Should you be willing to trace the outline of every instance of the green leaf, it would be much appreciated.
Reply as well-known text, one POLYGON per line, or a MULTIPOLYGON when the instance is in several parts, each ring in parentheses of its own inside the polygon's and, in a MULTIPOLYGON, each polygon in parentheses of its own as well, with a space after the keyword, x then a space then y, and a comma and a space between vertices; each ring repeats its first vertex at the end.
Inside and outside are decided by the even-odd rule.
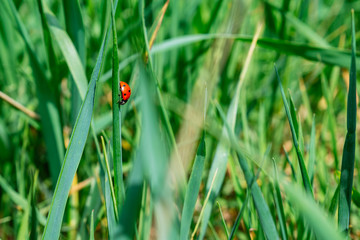
POLYGON ((274 65, 275 70, 280 88, 281 93, 286 113, 289 123, 292 135, 293 141, 293 143, 295 147, 301 172, 304 187, 308 193, 312 196, 313 196, 312 188, 308 175, 304 161, 302 153, 299 146, 293 122, 291 116, 288 104, 285 95, 281 82, 276 66, 274 65))
POLYGON ((183 207, 182 212, 180 232, 180 239, 188 239, 189 237, 190 228, 192 220, 196 202, 198 197, 201 181, 201 179, 204 167, 206 151, 205 140, 205 133, 203 133, 197 152, 188 184, 185 196, 184 206, 183 207))
MULTIPOLYGON (((111 22, 113 39, 112 52, 112 102, 113 124, 113 158, 115 189, 115 195, 117 207, 116 210, 120 211, 122 203, 124 202, 124 197, 125 193, 123 180, 122 157, 121 132, 121 107, 119 103, 118 105, 119 97, 121 95, 119 83, 119 73, 118 68, 119 62, 118 55, 117 36, 115 20, 115 11, 112 7, 111 16, 111 22)), ((120 214, 118 212, 116 215, 120 214)))
POLYGON ((356 115, 357 111, 356 94, 356 58, 355 54, 356 50, 355 27, 354 12, 352 9, 352 54, 350 70, 350 80, 348 96, 347 101, 347 132, 343 151, 343 155, 341 167, 340 187, 339 198, 339 208, 338 217, 339 229, 347 233, 349 229, 350 217, 350 212, 353 182, 355 159, 356 131, 356 115))

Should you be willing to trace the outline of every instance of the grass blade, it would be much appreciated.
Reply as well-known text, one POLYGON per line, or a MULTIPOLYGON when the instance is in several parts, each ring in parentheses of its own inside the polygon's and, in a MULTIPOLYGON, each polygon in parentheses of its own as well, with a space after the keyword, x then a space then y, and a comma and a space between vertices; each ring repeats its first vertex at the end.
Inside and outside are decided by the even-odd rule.
POLYGON ((99 79, 103 58, 104 51, 107 35, 103 41, 103 42, 95 65, 84 101, 82 104, 78 117, 73 129, 69 144, 55 190, 52 201, 46 225, 44 231, 42 239, 59 238, 61 225, 62 220, 69 191, 78 166, 80 162, 82 153, 85 146, 86 141, 91 122, 92 113, 94 105, 95 89, 97 80, 99 79))
POLYGON ((302 153, 299 146, 293 122, 291 116, 288 104, 285 95, 280 79, 276 66, 274 65, 281 93, 286 113, 289 123, 292 135, 293 141, 296 151, 298 158, 298 160, 300 167, 304 187, 308 193, 312 196, 313 196, 312 188, 311 185, 306 168, 303 157, 302 153))
POLYGON ((284 147, 283 148, 283 152, 284 150, 286 160, 287 162, 290 166, 292 174, 293 179, 296 181, 296 174, 293 164, 291 162, 288 154, 284 147))
MULTIPOLYGON (((115 189, 115 195, 117 206, 117 210, 120 210, 121 205, 124 201, 124 195, 125 193, 123 180, 122 157, 121 134, 121 106, 116 102, 119 100, 119 96, 121 96, 119 84, 119 73, 118 68, 119 62, 118 55, 117 36, 115 20, 115 10, 111 7, 111 22, 113 39, 112 52, 112 100, 113 122, 113 158, 115 189)), ((118 212, 116 215, 120 214, 118 212)))
POLYGON ((195 160, 186 191, 184 204, 182 212, 180 232, 180 239, 188 239, 189 237, 190 226, 192 221, 194 210, 200 187, 202 174, 203 172, 205 160, 206 151, 205 138, 205 133, 203 133, 196 155, 195 160))
POLYGON ((222 212, 221 207, 219 202, 217 200, 217 203, 221 217, 221 221, 225 231, 227 239, 229 238, 229 233, 227 227, 227 225, 222 212))
POLYGON ((313 119, 311 131, 309 149, 309 154, 308 171, 309 177, 312 184, 313 181, 315 172, 314 167, 315 167, 316 153, 315 133, 315 116, 314 114, 313 119))
MULTIPOLYGON (((113 208, 111 208, 114 212, 114 214, 117 221, 119 217, 118 216, 117 204, 115 194, 114 188, 113 186, 111 173, 109 163, 105 145, 104 138, 101 136, 102 145, 103 149, 103 153, 105 162, 107 178, 105 178, 105 184, 107 184, 110 186, 107 186, 110 191, 112 200, 113 208)), ((107 195, 108 192, 109 191, 105 191, 107 195)), ((107 189, 106 186, 105 189, 107 189)), ((109 207, 106 208, 109 209, 109 207)))
POLYGON ((94 220, 94 210, 92 210, 91 215, 90 230, 90 236, 89 240, 95 240, 94 236, 95 232, 94 229, 95 231, 94 220))
POLYGON ((55 41, 56 41, 66 62, 74 82, 77 88, 79 94, 82 100, 84 100, 87 89, 88 82, 85 73, 83 65, 81 61, 78 53, 75 47, 67 33, 60 27, 60 24, 52 13, 48 9, 45 14, 46 14, 47 20, 50 26, 50 29, 55 41))
POLYGON ((246 194, 246 197, 238 214, 234 224, 231 231, 230 236, 229 235, 228 239, 231 240, 235 237, 235 234, 238 228, 244 212, 250 198, 250 194, 249 191, 251 190, 248 190, 246 194))
POLYGON ((352 10, 352 54, 350 70, 350 83, 347 101, 347 132, 343 152, 343 156, 342 161, 340 182, 339 203, 339 213, 338 217, 339 229, 347 233, 349 229, 351 200, 353 181, 354 172, 355 156, 356 134, 356 115, 357 111, 356 94, 356 58, 355 54, 356 50, 355 29, 354 10, 352 10))

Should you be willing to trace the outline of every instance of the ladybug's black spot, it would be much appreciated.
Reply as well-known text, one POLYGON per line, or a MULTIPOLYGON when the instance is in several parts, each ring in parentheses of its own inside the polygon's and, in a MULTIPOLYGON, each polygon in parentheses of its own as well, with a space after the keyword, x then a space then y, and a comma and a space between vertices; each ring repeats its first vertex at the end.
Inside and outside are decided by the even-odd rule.
POLYGON ((123 85, 124 88, 126 85, 123 85))
POLYGON ((127 91, 130 92, 130 91, 131 90, 127 91))
POLYGON ((126 96, 126 93, 124 93, 124 96, 126 96))

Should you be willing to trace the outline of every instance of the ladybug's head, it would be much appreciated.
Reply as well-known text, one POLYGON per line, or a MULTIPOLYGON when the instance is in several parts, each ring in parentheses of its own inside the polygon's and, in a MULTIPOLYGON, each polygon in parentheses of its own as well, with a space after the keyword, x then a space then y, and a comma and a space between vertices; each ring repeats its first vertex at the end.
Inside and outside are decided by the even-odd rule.
POLYGON ((120 105, 123 105, 128 101, 123 99, 120 101, 119 102, 120 105))

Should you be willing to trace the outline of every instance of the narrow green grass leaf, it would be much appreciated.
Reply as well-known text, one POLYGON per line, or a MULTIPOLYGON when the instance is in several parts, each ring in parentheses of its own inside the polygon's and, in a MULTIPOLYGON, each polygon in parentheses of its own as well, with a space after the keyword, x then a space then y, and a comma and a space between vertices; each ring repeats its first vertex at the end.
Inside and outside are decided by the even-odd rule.
POLYGON ((339 195, 340 185, 339 183, 334 193, 330 203, 329 209, 329 213, 334 216, 335 216, 336 211, 338 206, 339 199, 339 195))
POLYGON ((230 235, 228 237, 229 240, 232 240, 235 236, 235 234, 237 230, 239 225, 246 206, 248 206, 248 201, 250 197, 252 187, 257 180, 263 167, 267 156, 270 151, 270 147, 269 146, 265 153, 264 158, 264 159, 261 165, 258 169, 253 180, 251 182, 247 187, 247 190, 245 199, 239 212, 236 219, 231 231, 230 235))
POLYGON ((61 164, 64 154, 64 146, 60 116, 57 106, 57 102, 55 98, 53 87, 50 87, 45 71, 41 65, 30 40, 30 38, 15 8, 13 1, 8 1, 12 13, 15 19, 17 28, 25 43, 28 54, 29 54, 32 71, 36 85, 37 95, 39 102, 39 111, 41 118, 42 129, 47 149, 47 155, 50 167, 50 171, 53 182, 55 182, 60 171, 61 164))
POLYGON ((96 83, 99 78, 103 61, 103 57, 106 39, 108 37, 105 37, 100 50, 91 78, 91 80, 77 119, 72 132, 69 144, 54 193, 46 225, 44 231, 42 239, 59 238, 61 225, 63 217, 67 199, 73 179, 80 161, 89 131, 94 104, 95 91, 96 83))
POLYGON ((240 210, 238 214, 234 224, 232 228, 231 232, 228 238, 228 240, 230 240, 234 239, 236 232, 238 228, 244 212, 250 198, 250 194, 249 191, 251 190, 248 190, 246 194, 246 197, 240 210))
POLYGON ((309 227, 315 232, 317 239, 332 239, 337 240, 344 239, 340 233, 336 231, 335 223, 331 222, 324 211, 316 204, 312 197, 307 194, 300 188, 296 184, 284 183, 284 187, 288 198, 291 205, 298 209, 298 210, 307 222, 309 227))
POLYGON ((290 112, 291 118, 293 122, 296 136, 297 139, 299 139, 299 124, 297 119, 296 108, 291 95, 289 90, 288 89, 288 93, 290 97, 290 112))
POLYGON ((354 11, 352 9, 352 54, 350 70, 350 82, 348 95, 347 100, 347 132, 343 151, 343 155, 341 167, 340 187, 339 198, 339 208, 338 217, 339 229, 347 233, 349 229, 350 217, 350 212, 353 182, 355 159, 356 131, 356 116, 357 112, 356 93, 356 55, 355 57, 356 49, 355 28, 354 11))
POLYGON ((30 193, 30 197, 31 215, 30 236, 29 240, 37 240, 38 238, 37 226, 38 224, 37 218, 36 199, 36 191, 38 176, 38 171, 36 171, 33 175, 31 181, 30 193))
MULTIPOLYGON (((111 7, 111 21, 113 41, 112 50, 112 102, 113 124, 113 155, 114 177, 115 197, 117 202, 117 206, 116 210, 120 211, 121 205, 124 201, 124 197, 125 193, 123 180, 122 157, 121 132, 121 107, 119 103, 118 105, 119 97, 121 95, 119 83, 119 73, 118 68, 119 62, 118 55, 117 36, 115 20, 115 10, 111 7)), ((119 211, 115 214, 118 215, 119 211)))
MULTIPOLYGON (((115 193, 112 181, 112 177, 109 164, 108 157, 106 150, 105 141, 104 143, 104 139, 101 135, 101 140, 103 149, 103 153, 105 162, 107 178, 105 178, 105 184, 106 184, 110 185, 108 187, 110 190, 112 201, 113 206, 112 210, 114 210, 114 214, 117 221, 119 217, 118 216, 117 204, 116 200, 115 193)), ((108 192, 106 191, 105 191, 106 193, 108 192)), ((106 208, 109 209, 109 207, 106 208)), ((108 211, 109 213, 109 210, 108 211)))
POLYGON ((274 65, 275 70, 280 88, 281 93, 286 113, 289 123, 292 135, 293 141, 293 143, 295 147, 298 158, 298 160, 300 167, 304 187, 308 193, 312 196, 313 196, 312 188, 308 175, 304 161, 303 156, 300 150, 297 138, 296 137, 296 133, 295 131, 293 122, 291 117, 289 108, 285 95, 281 82, 276 66, 274 65))
POLYGON ((90 229, 90 236, 89 240, 95 240, 94 236, 95 232, 94 219, 94 210, 92 210, 91 214, 90 229))
POLYGON ((188 239, 189 237, 190 228, 192 220, 195 207, 196 201, 198 197, 201 181, 201 179, 204 167, 206 151, 205 140, 205 134, 204 132, 200 141, 192 170, 186 191, 184 204, 182 212, 180 232, 180 239, 188 239))
POLYGON ((286 220, 284 211, 283 202, 280 189, 279 182, 278 172, 275 160, 273 159, 272 158, 273 162, 275 175, 275 183, 273 184, 274 190, 274 196, 276 207, 276 209, 279 221, 282 239, 285 240, 286 240, 288 235, 287 233, 286 220))
POLYGON ((220 203, 217 201, 217 203, 219 210, 221 218, 221 220, 224 230, 226 234, 227 238, 229 238, 229 233, 227 227, 227 225, 222 212, 220 203))
POLYGON ((254 179, 254 175, 251 171, 246 159, 237 145, 237 141, 235 136, 226 120, 225 114, 223 112, 220 106, 217 104, 217 108, 224 122, 224 124, 227 130, 230 142, 234 148, 235 147, 237 154, 239 163, 244 173, 246 182, 247 182, 248 186, 251 186, 251 193, 257 213, 258 213, 260 223, 265 235, 269 239, 279 239, 276 227, 268 206, 265 200, 260 188, 254 179))
POLYGON ((114 199, 111 190, 110 183, 110 179, 107 173, 106 174, 104 170, 103 177, 103 183, 104 185, 103 192, 105 200, 106 214, 108 231, 109 239, 116 239, 116 235, 118 230, 117 227, 117 221, 115 215, 115 207, 114 209, 115 204, 113 200, 114 199))
POLYGON ((48 23, 49 23, 51 32, 55 40, 59 47, 71 74, 74 82, 77 88, 79 94, 82 100, 84 99, 87 90, 88 82, 85 73, 83 65, 81 61, 78 53, 75 47, 67 33, 61 28, 59 23, 53 14, 48 10, 45 11, 46 15, 48 23))
MULTIPOLYGON (((332 47, 315 47, 308 44, 284 40, 267 38, 260 38, 258 41, 258 45, 265 48, 273 50, 277 52, 292 56, 296 56, 304 58, 311 61, 348 68, 347 62, 349 62, 351 58, 351 51, 343 50, 332 47)), ((154 45, 150 52, 150 56, 154 54, 173 50, 184 47, 204 41, 209 41, 219 39, 231 39, 243 42, 251 42, 253 37, 249 36, 232 34, 195 34, 193 35, 189 35, 173 38, 154 45)), ((140 54, 133 54, 119 63, 119 70, 121 70, 140 57, 140 54)), ((105 73, 102 81, 108 80, 111 76, 111 71, 105 73)), ((356 53, 357 64, 360 64, 360 53, 356 53)))
POLYGON ((312 184, 313 182, 315 172, 314 167, 315 169, 316 152, 315 133, 315 116, 314 114, 313 118, 311 131, 309 149, 309 154, 308 171, 309 177, 312 184))
POLYGON ((146 182, 144 182, 142 195, 143 195, 141 206, 141 210, 139 220, 138 235, 139 235, 138 239, 149 239, 152 224, 153 208, 153 202, 150 194, 148 194, 148 186, 146 182))

